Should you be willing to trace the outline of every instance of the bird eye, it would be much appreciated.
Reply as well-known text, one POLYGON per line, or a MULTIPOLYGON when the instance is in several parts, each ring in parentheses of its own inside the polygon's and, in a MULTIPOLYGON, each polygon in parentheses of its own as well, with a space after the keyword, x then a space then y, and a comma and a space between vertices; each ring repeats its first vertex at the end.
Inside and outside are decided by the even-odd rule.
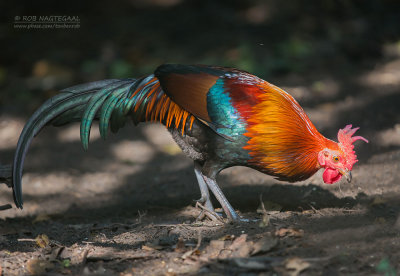
POLYGON ((333 156, 333 158, 332 158, 334 162, 339 162, 339 157, 337 156, 333 156))

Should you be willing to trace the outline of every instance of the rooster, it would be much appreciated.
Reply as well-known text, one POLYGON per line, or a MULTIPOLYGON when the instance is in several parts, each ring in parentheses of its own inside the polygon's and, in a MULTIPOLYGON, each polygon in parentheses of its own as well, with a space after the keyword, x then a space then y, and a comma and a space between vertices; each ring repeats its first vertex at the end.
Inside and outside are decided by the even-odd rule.
POLYGON ((71 122, 80 121, 80 132, 83 149, 87 149, 93 120, 99 120, 99 132, 105 140, 109 128, 115 133, 130 118, 135 125, 142 122, 157 121, 166 126, 173 138, 187 156, 194 160, 194 169, 202 196, 198 201, 207 210, 214 211, 210 198, 210 189, 231 221, 241 219, 217 185, 216 178, 221 170, 234 166, 246 166, 257 170, 283 181, 294 182, 304 180, 316 173, 319 169, 323 169, 323 182, 330 184, 337 182, 344 176, 350 183, 352 178, 351 171, 357 161, 353 143, 358 140, 368 141, 360 136, 353 136, 357 129, 349 125, 338 131, 338 143, 326 138, 318 132, 304 111, 292 96, 278 87, 244 71, 232 68, 197 65, 191 66, 185 65, 165 64, 158 67, 153 74, 137 79, 110 79, 74 86, 66 89, 46 102, 34 113, 25 126, 20 136, 13 162, 11 183, 16 206, 22 209, 23 204, 21 183, 24 160, 31 141, 45 125, 60 126, 71 122))

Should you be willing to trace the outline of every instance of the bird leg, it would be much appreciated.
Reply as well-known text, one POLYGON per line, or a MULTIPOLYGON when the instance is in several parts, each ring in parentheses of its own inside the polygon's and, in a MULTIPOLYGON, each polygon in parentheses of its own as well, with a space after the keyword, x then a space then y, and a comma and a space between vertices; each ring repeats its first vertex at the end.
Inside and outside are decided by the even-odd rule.
POLYGON ((206 216, 212 220, 215 221, 219 220, 219 216, 215 212, 214 208, 210 199, 210 196, 208 187, 204 179, 203 178, 201 171, 201 165, 196 162, 195 161, 194 165, 196 177, 198 181, 199 186, 201 193, 201 198, 197 200, 196 201, 196 207, 198 207, 203 210, 197 219, 197 220, 201 220, 206 216))
POLYGON ((199 203, 204 204, 204 207, 211 211, 214 211, 214 209, 210 199, 210 196, 208 187, 205 181, 201 172, 201 166, 196 161, 194 164, 194 168, 196 176, 199 186, 201 193, 201 198, 196 201, 199 203))
POLYGON ((204 180, 219 202, 225 213, 230 220, 236 221, 240 220, 240 218, 231 205, 224 195, 222 191, 219 187, 215 180, 206 176, 203 174, 201 174, 204 180))

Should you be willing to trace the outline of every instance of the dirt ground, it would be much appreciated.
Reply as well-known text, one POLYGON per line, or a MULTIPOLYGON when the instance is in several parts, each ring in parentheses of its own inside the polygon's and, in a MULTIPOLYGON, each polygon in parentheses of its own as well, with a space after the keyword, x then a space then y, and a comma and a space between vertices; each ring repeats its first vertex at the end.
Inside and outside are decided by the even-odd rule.
MULTIPOLYGON (((400 269, 400 60, 392 59, 356 76, 341 76, 328 79, 315 76, 310 79, 300 79, 289 76, 273 82, 290 92, 298 99, 320 131, 326 136, 335 140, 338 129, 350 123, 361 127, 359 134, 370 140, 369 144, 358 142, 356 146, 359 162, 354 166, 352 183, 324 185, 320 173, 301 183, 291 184, 283 183, 250 169, 238 167, 225 170, 219 177, 219 184, 232 204, 248 222, 238 223, 195 221, 200 212, 193 202, 199 195, 191 161, 184 156, 161 125, 151 124, 136 127, 130 126, 102 141, 97 131, 93 131, 88 153, 83 151, 79 141, 79 125, 74 124, 60 128, 45 128, 31 146, 25 165, 23 185, 25 207, 22 211, 14 208, 0 212, 0 271, 5 275, 220 275, 395 275, 400 269)), ((11 163, 17 139, 26 118, 15 116, 2 116, 0 120, 0 164, 11 163)), ((0 185, 0 204, 12 203, 12 193, 5 185, 0 185)))

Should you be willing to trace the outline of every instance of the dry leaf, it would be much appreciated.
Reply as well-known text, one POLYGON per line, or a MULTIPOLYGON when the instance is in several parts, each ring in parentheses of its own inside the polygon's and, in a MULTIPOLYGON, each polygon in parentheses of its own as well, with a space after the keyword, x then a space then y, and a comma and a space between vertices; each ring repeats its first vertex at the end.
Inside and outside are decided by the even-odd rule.
POLYGON ((226 250, 230 242, 229 241, 215 240, 211 240, 206 250, 207 259, 209 258, 213 259, 214 258, 226 258, 231 252, 230 250, 226 250))
POLYGON ((235 239, 232 243, 228 248, 228 249, 223 256, 222 254, 218 257, 222 258, 224 257, 235 258, 242 258, 247 257, 249 256, 251 251, 252 251, 252 242, 247 242, 247 234, 242 234, 242 235, 235 239))
POLYGON ((209 247, 216 250, 220 250, 224 249, 227 243, 225 241, 219 240, 211 240, 210 243, 209 247))
POLYGON ((235 250, 239 248, 245 244, 247 239, 247 234, 242 234, 242 235, 235 239, 232 244, 231 244, 229 248, 232 250, 235 250))
POLYGON ((270 221, 270 216, 266 213, 264 213, 262 219, 259 224, 259 227, 262 228, 267 227, 269 225, 270 221))
POLYGON ((288 228, 281 228, 275 232, 275 235, 278 237, 285 237, 285 236, 301 238, 304 234, 304 230, 300 229, 288 228))
POLYGON ((176 276, 177 274, 171 270, 170 270, 166 272, 165 275, 166 276, 176 276))
POLYGON ((233 235, 226 235, 218 239, 218 240, 222 241, 226 241, 233 240, 235 237, 235 235, 231 234, 233 235))
POLYGON ((307 214, 305 215, 309 214, 313 214, 316 212, 313 210, 304 210, 303 209, 302 214, 307 214))
POLYGON ((310 267, 310 264, 302 259, 297 257, 292 257, 294 258, 287 259, 285 262, 285 267, 288 271, 290 276, 296 276, 309 267, 310 267))
POLYGON ((265 236, 254 244, 252 253, 250 254, 254 255, 260 253, 265 253, 269 251, 273 248, 278 244, 278 239, 275 238, 270 235, 266 236, 265 236))
POLYGON ((142 245, 141 249, 147 251, 154 251, 155 249, 151 247, 146 245, 142 245))
POLYGON ((50 269, 54 267, 54 266, 51 262, 44 260, 34 259, 30 259, 27 263, 27 271, 32 275, 41 275, 45 273, 46 271, 46 269, 50 269))
POLYGON ((233 252, 232 255, 233 258, 242 258, 249 257, 251 252, 253 249, 252 242, 248 242, 246 243, 245 243, 240 247, 233 252))
POLYGON ((248 257, 253 249, 253 245, 252 242, 246 242, 247 236, 247 234, 242 234, 241 236, 234 240, 232 244, 229 248, 233 251, 231 257, 236 258, 241 258, 248 257))
POLYGON ((263 228, 268 226, 270 222, 270 217, 268 212, 267 209, 270 211, 280 211, 282 208, 282 206, 273 202, 269 201, 265 201, 265 203, 262 199, 262 195, 260 195, 260 206, 257 210, 257 214, 258 213, 263 215, 261 222, 259 223, 259 227, 263 228))
POLYGON ((36 243, 39 247, 44 248, 48 246, 50 242, 48 236, 44 234, 40 235, 38 235, 35 239, 36 243))

